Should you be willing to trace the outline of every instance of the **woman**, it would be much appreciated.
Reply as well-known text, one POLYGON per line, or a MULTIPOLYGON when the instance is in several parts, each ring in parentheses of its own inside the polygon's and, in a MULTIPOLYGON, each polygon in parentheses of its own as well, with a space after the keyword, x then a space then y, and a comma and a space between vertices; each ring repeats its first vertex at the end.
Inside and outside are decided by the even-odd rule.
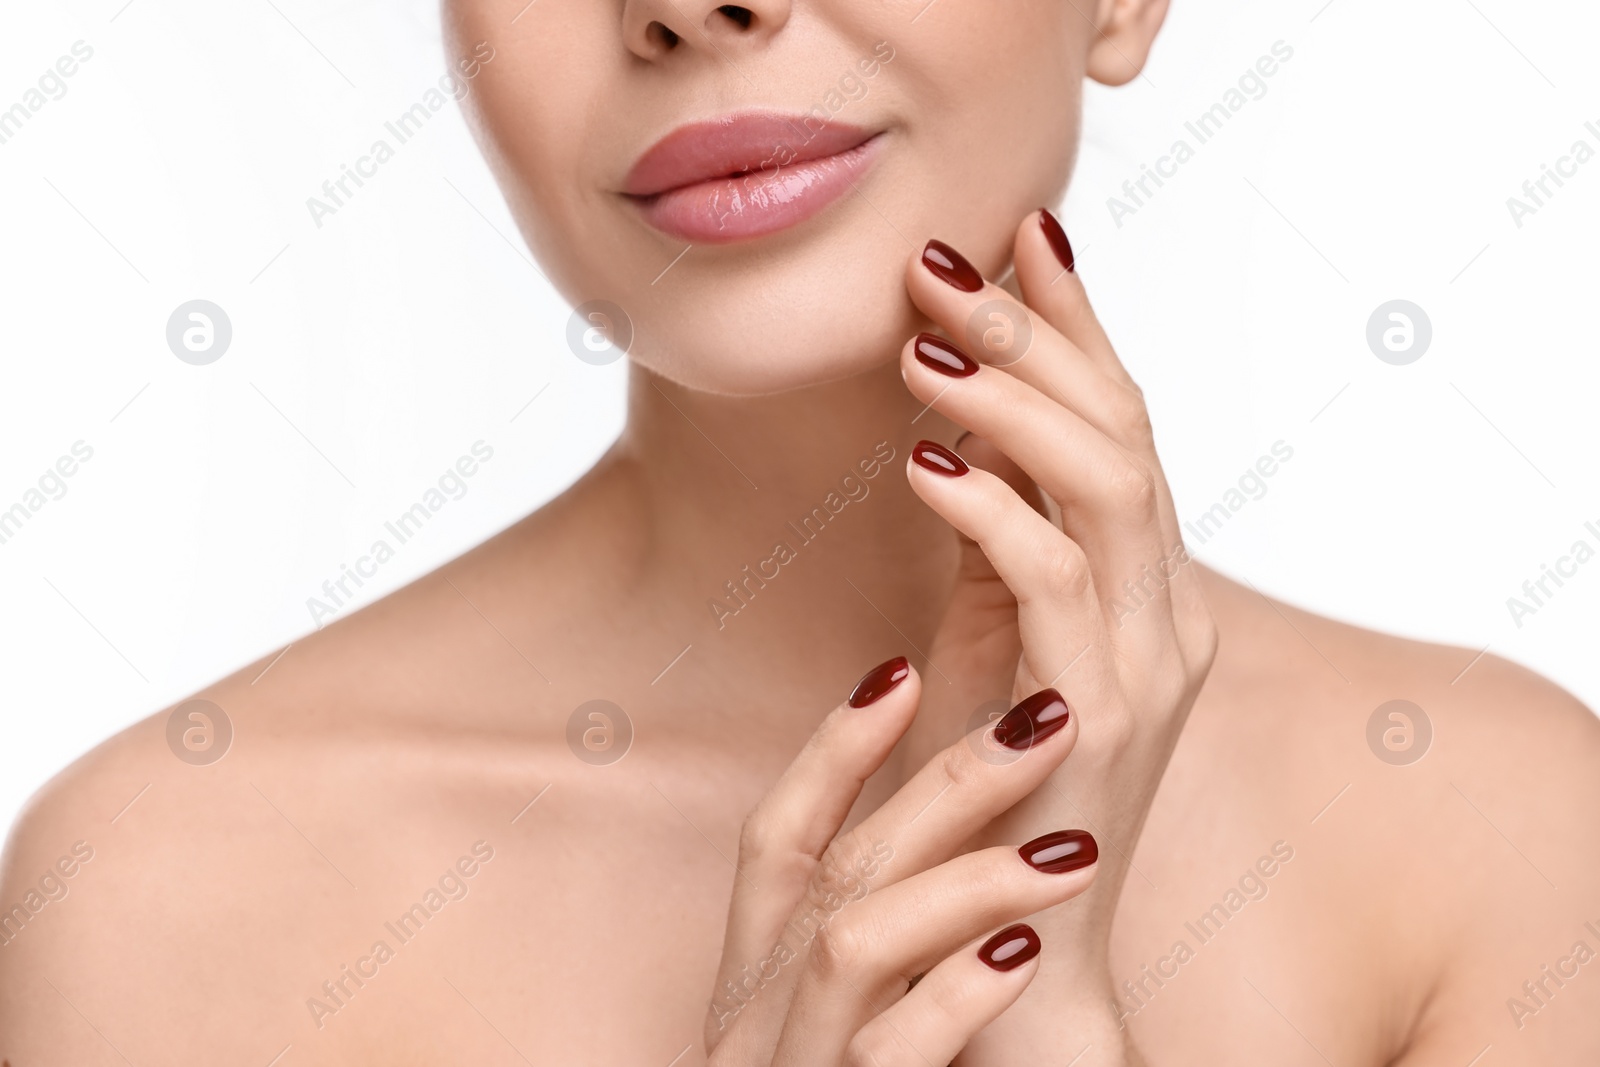
POLYGON ((112 739, 37 796, 8 846, 1 891, 0 1054, 15 1067, 44 1063, 1131 1064, 1242 1062, 1435 1065, 1593 1062, 1600 1051, 1600 979, 1583 977, 1600 939, 1600 853, 1594 848, 1600 726, 1556 687, 1495 658, 1376 636, 1274 603, 1188 558, 1140 395, 1094 316, 1067 237, 1050 213, 1072 170, 1081 79, 1119 85, 1137 75, 1165 12, 1164 0, 992 4, 823 0, 454 0, 446 9, 450 57, 473 64, 471 105, 480 139, 542 268, 581 311, 586 343, 627 345, 633 365, 627 432, 594 471, 549 506, 424 580, 112 739))

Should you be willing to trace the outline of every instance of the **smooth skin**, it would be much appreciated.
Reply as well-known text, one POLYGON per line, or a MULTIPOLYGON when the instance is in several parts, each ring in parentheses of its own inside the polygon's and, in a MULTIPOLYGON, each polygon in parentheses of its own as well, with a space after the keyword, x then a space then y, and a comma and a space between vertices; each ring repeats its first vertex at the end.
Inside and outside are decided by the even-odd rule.
POLYGON ((201 767, 174 759, 158 713, 65 769, 28 807, 0 860, 0 907, 53 895, 0 949, 0 1061, 33 1064, 941 1064, 1135 1064, 1546 1065, 1600 1060, 1600 936, 1600 724, 1552 684, 1495 657, 1367 633, 1284 605, 1190 560, 1130 617, 1111 598, 1180 543, 1144 399, 1095 319, 1081 278, 1055 261, 1034 208, 1057 200, 1071 170, 1078 84, 1134 77, 1165 12, 1156 0, 975 4, 756 0, 747 26, 692 0, 458 0, 445 9, 452 55, 495 42, 471 97, 477 132, 543 268, 574 303, 602 295, 627 307, 640 327, 624 438, 561 498, 439 571, 207 689, 236 733, 225 758, 201 767), (755 105, 805 108, 880 39, 897 50, 847 117, 886 130, 880 163, 850 199, 792 231, 748 244, 682 252, 613 191, 636 154, 677 123, 755 105), (1036 328, 1027 356, 957 381, 916 362, 908 339, 931 328, 960 344, 975 300, 1019 300, 1036 328), (867 888, 730 1020, 707 1006, 798 912, 861 876, 867 888), (729 617, 706 606, 849 473, 866 489, 729 617), (1049 685, 1073 706, 1069 727, 1015 760, 985 741, 994 712, 1049 685), (1372 710, 1399 697, 1426 708, 1435 735, 1420 762, 1384 764, 1365 740, 1372 710), (569 718, 595 698, 626 709, 634 741, 621 761, 596 767, 568 747, 569 718), (1016 847, 1063 828, 1092 832, 1100 862, 1062 875, 1031 870, 1016 847), (966 295, 929 273, 917 253, 938 236, 1003 285, 966 295), (1037 930, 1043 950, 1020 968, 996 972, 976 955, 988 934, 1020 920, 1037 930), (839 705, 863 670, 901 654, 917 669, 867 708, 839 705), (974 469, 951 479, 905 462, 919 438, 955 447, 974 469), (69 878, 41 881, 80 841, 94 850, 69 878), (421 928, 402 940, 390 926, 428 899, 421 928))

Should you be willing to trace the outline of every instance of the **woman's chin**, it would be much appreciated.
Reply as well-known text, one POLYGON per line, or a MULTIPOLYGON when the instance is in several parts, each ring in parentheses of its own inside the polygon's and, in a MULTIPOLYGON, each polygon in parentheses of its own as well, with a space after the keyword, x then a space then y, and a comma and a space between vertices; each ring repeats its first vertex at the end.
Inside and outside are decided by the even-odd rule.
POLYGON ((698 392, 733 398, 756 398, 792 393, 865 375, 894 363, 899 349, 886 346, 877 350, 836 351, 830 359, 819 360, 795 351, 777 351, 760 358, 750 351, 700 352, 693 357, 660 359, 635 359, 638 365, 656 375, 698 392))
POLYGON ((618 301, 634 300, 633 324, 638 340, 629 355, 637 363, 663 377, 700 391, 733 396, 760 396, 802 389, 859 375, 897 359, 903 344, 918 330, 920 319, 904 291, 904 246, 860 249, 861 254, 843 262, 806 262, 800 258, 757 266, 743 272, 687 271, 670 292, 637 293, 618 301))
POLYGON ((768 320, 758 332, 718 329, 710 332, 679 329, 665 345, 646 346, 632 354, 635 362, 651 372, 696 391, 733 397, 757 397, 794 392, 865 375, 897 362, 902 346, 916 331, 916 320, 909 302, 903 296, 872 311, 853 309, 849 315, 818 321, 813 315, 791 315, 789 320, 768 320))

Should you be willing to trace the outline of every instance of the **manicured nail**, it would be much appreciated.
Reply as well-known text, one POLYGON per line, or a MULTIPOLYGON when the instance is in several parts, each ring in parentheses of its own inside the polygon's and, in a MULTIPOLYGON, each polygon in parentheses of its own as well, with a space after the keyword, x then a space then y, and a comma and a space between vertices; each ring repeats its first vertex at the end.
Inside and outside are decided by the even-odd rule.
POLYGON ((1009 971, 1031 960, 1038 955, 1041 947, 1040 939, 1032 927, 1026 924, 1016 924, 1002 930, 991 937, 978 951, 979 958, 988 966, 998 971, 1009 971))
POLYGON ((993 726, 993 736, 998 743, 1013 750, 1022 751, 1037 745, 1055 734, 1069 722, 1069 707, 1057 690, 1049 688, 1027 697, 1008 712, 993 726))
POLYGON ((848 699, 849 705, 854 708, 863 708, 882 698, 909 675, 909 665, 906 657, 900 656, 891 659, 875 667, 866 673, 855 686, 848 699))
POLYGON ((931 472, 948 477, 957 477, 967 474, 971 468, 957 454, 942 445, 925 440, 920 442, 912 449, 912 458, 918 465, 931 472))
POLYGON ((922 333, 914 341, 914 350, 917 360, 926 367, 951 377, 965 378, 977 373, 981 366, 976 361, 948 342, 932 334, 922 333))
POLYGON ((1082 830, 1066 830, 1049 833, 1032 840, 1019 847, 1020 855, 1031 867, 1045 873, 1064 873, 1080 869, 1096 862, 1098 857, 1097 843, 1091 834, 1082 830))
POLYGON ((1064 269, 1070 272, 1075 270, 1075 257, 1066 233, 1052 213, 1047 209, 1040 209, 1040 224, 1049 245, 1064 269))
POLYGON ((964 257, 948 245, 938 240, 930 240, 922 255, 923 264, 937 277, 956 288, 969 293, 977 292, 983 289, 984 283, 982 276, 964 257))

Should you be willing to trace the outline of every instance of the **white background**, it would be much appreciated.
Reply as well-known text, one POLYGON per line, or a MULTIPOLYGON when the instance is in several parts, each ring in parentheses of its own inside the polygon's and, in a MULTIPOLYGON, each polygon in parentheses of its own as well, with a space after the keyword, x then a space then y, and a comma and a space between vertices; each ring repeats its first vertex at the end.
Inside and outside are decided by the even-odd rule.
MULTIPOLYGON (((432 6, 308 0, 73 0, 7 6, 0 16, 0 110, 11 105, 79 39, 95 54, 0 152, 0 511, 81 439, 94 455, 0 552, 0 828, 52 773, 107 735, 293 640, 312 626, 306 603, 477 440, 489 442, 495 458, 363 591, 364 603, 416 577, 538 506, 575 478, 621 429, 623 368, 580 364, 562 341, 568 311, 536 272, 452 104, 318 230, 304 205, 445 70, 432 6), (164 341, 167 316, 194 297, 222 305, 235 334, 222 360, 200 368, 176 360, 164 341)), ((1063 216, 1104 319, 1149 397, 1181 514, 1194 520, 1281 438, 1295 455, 1198 555, 1284 599, 1363 625, 1463 645, 1525 662, 1600 707, 1600 559, 1517 628, 1505 602, 1600 521, 1594 414, 1600 370, 1595 333, 1600 159, 1586 165, 1518 228, 1505 201, 1582 138, 1600 150, 1595 6, 1481 0, 1177 0, 1145 79, 1088 98, 1084 155, 1063 216), (1294 50, 1266 87, 1119 228, 1105 202, 1168 147, 1280 39, 1294 50), (1433 322, 1432 348, 1409 367, 1380 363, 1364 340, 1369 314, 1396 297, 1420 304, 1433 322)))

